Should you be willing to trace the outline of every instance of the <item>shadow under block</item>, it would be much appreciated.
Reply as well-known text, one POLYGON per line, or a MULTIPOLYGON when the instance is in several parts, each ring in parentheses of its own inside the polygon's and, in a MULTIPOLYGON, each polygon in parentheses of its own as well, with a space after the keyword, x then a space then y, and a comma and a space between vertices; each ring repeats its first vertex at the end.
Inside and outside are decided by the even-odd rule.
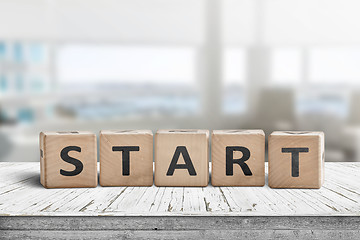
POLYGON ((155 136, 155 186, 207 186, 209 181, 209 130, 158 130, 155 136))
POLYGON ((211 182, 213 186, 265 186, 265 135, 263 130, 215 130, 212 132, 211 143, 211 159, 212 163, 211 182))
POLYGON ((324 180, 324 133, 322 132, 281 131, 277 131, 272 133, 269 137, 269 186, 272 188, 321 188, 324 180))
POLYGON ((90 132, 80 131, 76 131, 72 132, 40 132, 40 170, 41 168, 40 178, 41 184, 46 188, 65 188, 88 187, 97 187, 97 152, 96 135, 90 132))
POLYGON ((153 186, 153 134, 151 130, 115 130, 113 131, 108 130, 100 132, 100 186, 153 186))

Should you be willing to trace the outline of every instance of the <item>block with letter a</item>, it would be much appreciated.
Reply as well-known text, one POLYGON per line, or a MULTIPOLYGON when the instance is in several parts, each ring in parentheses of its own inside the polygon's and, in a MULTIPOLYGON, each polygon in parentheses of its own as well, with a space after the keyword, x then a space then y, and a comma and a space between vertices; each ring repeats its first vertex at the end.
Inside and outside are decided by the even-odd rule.
POLYGON ((208 160, 209 156, 209 130, 158 130, 155 136, 155 186, 207 186, 209 179, 209 164, 208 160))
POLYGON ((322 186, 324 179, 324 132, 298 131, 276 131, 271 134, 269 138, 269 186, 272 188, 319 188, 322 186))
POLYGON ((40 176, 40 181, 43 186, 47 188, 65 188, 88 187, 97 187, 97 152, 96 135, 90 132, 80 131, 72 131, 70 132, 40 132, 40 167, 41 171, 40 176))

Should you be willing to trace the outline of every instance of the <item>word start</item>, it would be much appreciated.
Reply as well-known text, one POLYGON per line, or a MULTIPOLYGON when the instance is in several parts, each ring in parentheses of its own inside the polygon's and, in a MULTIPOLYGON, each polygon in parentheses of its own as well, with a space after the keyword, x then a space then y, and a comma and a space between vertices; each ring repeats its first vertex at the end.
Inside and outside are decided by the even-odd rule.
MULTIPOLYGON (((100 131, 99 143, 100 169, 99 181, 101 186, 152 186, 154 182, 156 186, 189 186, 206 187, 209 182, 209 158, 211 154, 211 185, 216 186, 265 186, 265 135, 263 130, 212 130, 211 135, 211 145, 209 139, 211 133, 207 130, 176 130, 158 130, 154 137, 151 130, 104 130, 100 131)), ((40 132, 40 174, 41 184, 46 188, 63 188, 96 187, 98 183, 97 159, 98 155, 97 138, 94 133, 83 131, 73 131, 69 132, 40 132)), ((320 188, 324 180, 324 132, 307 131, 275 131, 268 138, 268 185, 272 188, 320 188)))

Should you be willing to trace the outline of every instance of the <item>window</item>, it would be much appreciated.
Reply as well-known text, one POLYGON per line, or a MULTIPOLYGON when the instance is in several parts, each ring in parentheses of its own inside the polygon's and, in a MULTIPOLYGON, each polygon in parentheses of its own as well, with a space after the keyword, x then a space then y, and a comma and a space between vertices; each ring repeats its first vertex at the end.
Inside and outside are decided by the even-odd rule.
POLYGON ((273 50, 271 57, 271 74, 270 78, 272 83, 276 85, 293 85, 301 83, 302 79, 302 62, 302 58, 301 51, 296 48, 279 48, 273 50))
POLYGON ((141 46, 135 45, 131 46, 107 45, 68 45, 59 48, 57 62, 57 70, 60 87, 75 91, 96 90, 96 94, 91 94, 91 99, 87 98, 62 104, 62 107, 69 109, 81 118, 106 117, 120 117, 144 115, 148 116, 157 115, 188 115, 198 113, 200 108, 200 99, 196 78, 196 50, 191 47, 175 47, 141 46))
POLYGON ((310 51, 309 61, 310 77, 310 82, 314 84, 351 85, 360 85, 360 69, 359 65, 360 61, 360 47, 334 47, 332 48, 320 47, 318 48, 312 48, 310 51))
POLYGON ((315 89, 311 90, 299 91, 297 95, 296 107, 296 111, 298 115, 302 115, 309 116, 313 115, 318 116, 331 116, 334 118, 345 118, 348 114, 349 109, 348 97, 347 92, 343 90, 331 89, 315 89))
POLYGON ((0 61, 3 61, 5 59, 6 55, 6 44, 4 42, 0 42, 0 61))
POLYGON ((226 114, 237 114, 245 111, 246 107, 245 96, 244 91, 246 75, 246 54, 244 48, 225 48, 223 55, 223 112, 226 114))
POLYGON ((25 93, 30 94, 43 92, 49 89, 49 76, 51 71, 49 62, 48 51, 49 46, 47 44, 34 42, 0 42, 0 91, 5 96, 16 97, 16 95, 25 93))
POLYGON ((60 48, 58 55, 57 64, 58 78, 61 84, 74 83, 86 84, 93 83, 130 83, 135 84, 139 83, 156 84, 184 84, 195 85, 195 65, 196 57, 194 49, 189 47, 158 47, 136 46, 112 46, 106 45, 102 46, 92 45, 73 45, 60 48))

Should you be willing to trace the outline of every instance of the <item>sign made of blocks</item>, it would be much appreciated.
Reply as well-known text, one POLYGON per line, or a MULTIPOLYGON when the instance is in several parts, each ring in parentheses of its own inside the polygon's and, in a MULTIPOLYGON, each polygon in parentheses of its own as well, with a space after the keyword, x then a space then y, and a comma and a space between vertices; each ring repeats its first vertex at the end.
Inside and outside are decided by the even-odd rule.
POLYGON ((100 185, 105 186, 152 186, 153 182, 153 135, 151 130, 104 130, 100 132, 100 185))
POLYGON ((276 131, 271 134, 269 138, 269 186, 272 188, 319 188, 322 186, 324 179, 324 133, 322 132, 281 131, 276 131))
POLYGON ((155 136, 155 186, 207 186, 209 181, 209 130, 158 130, 155 136))
POLYGON ((211 159, 212 163, 211 178, 211 182, 213 186, 264 186, 265 182, 265 135, 263 130, 215 130, 212 132, 211 143, 211 159))
POLYGON ((42 185, 47 188, 64 188, 87 187, 97 187, 97 152, 96 135, 90 132, 80 131, 75 131, 71 132, 40 132, 40 169, 41 167, 40 180, 42 185))
MULTIPOLYGON (((97 144, 96 135, 90 132, 82 131, 72 131, 68 132, 40 132, 40 182, 46 188, 97 187, 97 144)), ((320 188, 324 180, 324 132, 286 131, 275 131, 268 138, 268 149, 269 171, 268 180, 270 188, 320 188)), ((193 186, 203 187, 208 185, 209 177, 209 130, 158 130, 155 136, 155 186, 193 186)), ((212 163, 212 174, 211 181, 213 186, 263 186, 265 182, 265 133, 261 130, 213 130, 212 135, 211 149, 212 163)), ((107 130, 100 132, 100 185, 105 186, 153 186, 153 135, 151 130, 107 130)))

